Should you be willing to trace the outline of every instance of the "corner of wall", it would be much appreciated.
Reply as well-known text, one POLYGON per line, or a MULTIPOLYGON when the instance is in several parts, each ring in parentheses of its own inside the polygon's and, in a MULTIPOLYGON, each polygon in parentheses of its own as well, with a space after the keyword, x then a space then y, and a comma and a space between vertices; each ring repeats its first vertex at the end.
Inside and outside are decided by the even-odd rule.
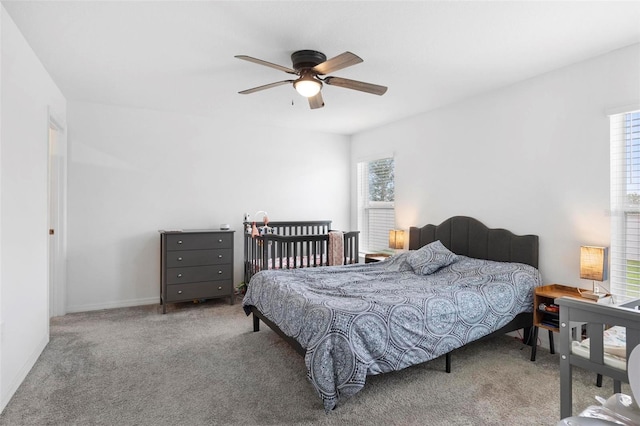
MULTIPOLYGON (((3 143, 2 134, 2 80, 2 59, 3 27, 2 20, 3 22, 5 11, 4 6, 0 3, 0 165, 2 164, 2 147, 3 143)), ((4 318, 2 312, 2 262, 2 244, 0 244, 0 348, 6 347, 4 345, 4 318)), ((2 169, 0 166, 0 224, 2 223, 2 169)), ((0 390, 5 389, 3 385, 2 351, 2 350, 0 350, 0 390)), ((0 397, 0 412, 2 412, 7 404, 9 399, 3 394, 0 397)), ((0 226, 0 241, 2 241, 2 226, 0 226)))

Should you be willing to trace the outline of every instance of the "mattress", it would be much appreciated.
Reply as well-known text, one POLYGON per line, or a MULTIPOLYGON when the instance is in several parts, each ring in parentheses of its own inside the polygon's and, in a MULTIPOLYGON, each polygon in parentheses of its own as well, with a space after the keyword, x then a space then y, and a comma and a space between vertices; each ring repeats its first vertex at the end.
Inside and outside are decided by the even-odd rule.
MULTIPOLYGON (((621 370, 626 370, 626 327, 615 326, 608 329, 603 332, 604 353, 604 364, 621 370)), ((590 339, 588 338, 581 341, 572 341, 572 346, 571 350, 573 354, 589 359, 590 355, 590 339)))

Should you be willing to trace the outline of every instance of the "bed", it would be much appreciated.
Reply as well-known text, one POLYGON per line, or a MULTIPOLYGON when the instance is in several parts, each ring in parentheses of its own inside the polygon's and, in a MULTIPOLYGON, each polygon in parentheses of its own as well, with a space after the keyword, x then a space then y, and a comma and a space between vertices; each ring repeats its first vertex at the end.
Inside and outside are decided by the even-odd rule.
POLYGON ((253 222, 244 221, 244 282, 248 283, 254 274, 264 269, 289 269, 358 263, 359 239, 359 231, 344 232, 331 230, 332 221, 326 220, 316 221, 286 221, 270 222, 266 225, 262 222, 255 223, 257 235, 252 235, 253 222))
POLYGON ((560 402, 561 418, 572 416, 572 367, 577 366, 614 379, 614 393, 621 393, 621 382, 629 382, 627 370, 627 361, 632 350, 640 344, 640 300, 630 301, 617 305, 599 304, 569 297, 560 297, 554 302, 560 306, 560 402), (581 332, 575 333, 577 326, 581 329, 585 324, 586 334, 584 340, 581 332))
POLYGON ((541 284, 538 263, 538 237, 534 235, 518 236, 504 229, 490 229, 475 219, 457 215, 440 224, 410 229, 409 251, 397 254, 382 262, 326 268, 263 271, 253 276, 243 302, 245 313, 253 315, 254 331, 258 331, 261 320, 284 338, 304 357, 308 376, 328 411, 364 387, 366 376, 397 370, 446 355, 447 371, 450 371, 451 351, 481 338, 532 326, 533 289, 541 284))

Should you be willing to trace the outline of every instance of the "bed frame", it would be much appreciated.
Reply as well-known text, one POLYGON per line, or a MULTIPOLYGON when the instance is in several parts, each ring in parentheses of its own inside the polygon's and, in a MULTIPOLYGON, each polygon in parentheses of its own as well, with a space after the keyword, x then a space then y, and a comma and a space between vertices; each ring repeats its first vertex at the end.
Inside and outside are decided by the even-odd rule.
POLYGON ((561 297, 554 301, 560 308, 560 418, 572 417, 572 369, 574 365, 614 379, 614 393, 621 393, 621 382, 629 382, 627 371, 615 368, 604 364, 604 351, 603 332, 606 326, 619 326, 626 327, 626 358, 628 363, 631 352, 640 342, 640 299, 625 303, 619 306, 599 304, 568 297, 561 297), (572 329, 573 323, 586 323, 586 330, 587 336, 590 340, 590 350, 589 359, 571 353, 572 329))
MULTIPOLYGON (((450 250, 454 253, 470 257, 498 261, 524 263, 538 268, 538 253, 539 241, 537 235, 518 236, 509 231, 502 229, 490 229, 474 218, 463 216, 456 216, 446 220, 439 225, 427 225, 421 228, 415 227, 410 227, 409 249, 417 249, 434 241, 439 240, 450 250)), ((520 329, 524 330, 524 341, 529 343, 533 321, 533 313, 521 313, 509 323, 502 328, 483 338, 488 338, 520 329)), ((253 332, 259 331, 260 319, 283 338, 300 354, 304 356, 306 351, 296 340, 288 336, 260 312, 256 307, 252 305, 253 321, 253 332)), ((451 352, 446 354, 445 360, 447 373, 451 373, 451 352)))
MULTIPOLYGON (((267 222, 273 232, 255 237, 251 236, 251 222, 244 222, 244 281, 247 285, 253 275, 271 265, 280 265, 281 268, 288 269, 307 267, 327 266, 329 255, 331 250, 329 233, 331 229, 331 221, 327 220, 319 221, 291 221, 267 222)), ((359 243, 359 231, 351 231, 343 233, 343 264, 358 263, 359 243)), ((264 223, 256 221, 256 226, 260 228, 264 227, 264 223)))
MULTIPOLYGON (((527 264, 538 269, 539 249, 539 239, 537 235, 527 235, 519 236, 505 229, 491 229, 476 219, 465 216, 455 216, 446 220, 439 225, 427 225, 421 228, 410 227, 409 250, 415 250, 434 241, 440 240, 444 246, 454 253, 474 258, 505 262, 515 262, 527 264)), ((535 343, 532 339, 533 313, 520 313, 513 320, 502 328, 482 338, 481 340, 521 329, 523 330, 523 342, 530 345, 535 343)), ((451 351, 445 357, 447 374, 451 371, 451 351)))

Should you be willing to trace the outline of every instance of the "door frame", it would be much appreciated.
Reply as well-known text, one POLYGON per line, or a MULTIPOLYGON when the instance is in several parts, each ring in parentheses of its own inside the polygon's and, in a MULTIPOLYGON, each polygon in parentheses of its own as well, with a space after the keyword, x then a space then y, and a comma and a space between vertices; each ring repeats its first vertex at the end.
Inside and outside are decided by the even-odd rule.
POLYGON ((48 213, 48 226, 49 230, 53 229, 53 235, 49 234, 48 255, 48 280, 49 318, 66 314, 67 296, 66 287, 67 277, 67 153, 67 138, 66 123, 62 115, 54 113, 49 107, 48 112, 47 143, 48 149, 47 199, 48 213))

